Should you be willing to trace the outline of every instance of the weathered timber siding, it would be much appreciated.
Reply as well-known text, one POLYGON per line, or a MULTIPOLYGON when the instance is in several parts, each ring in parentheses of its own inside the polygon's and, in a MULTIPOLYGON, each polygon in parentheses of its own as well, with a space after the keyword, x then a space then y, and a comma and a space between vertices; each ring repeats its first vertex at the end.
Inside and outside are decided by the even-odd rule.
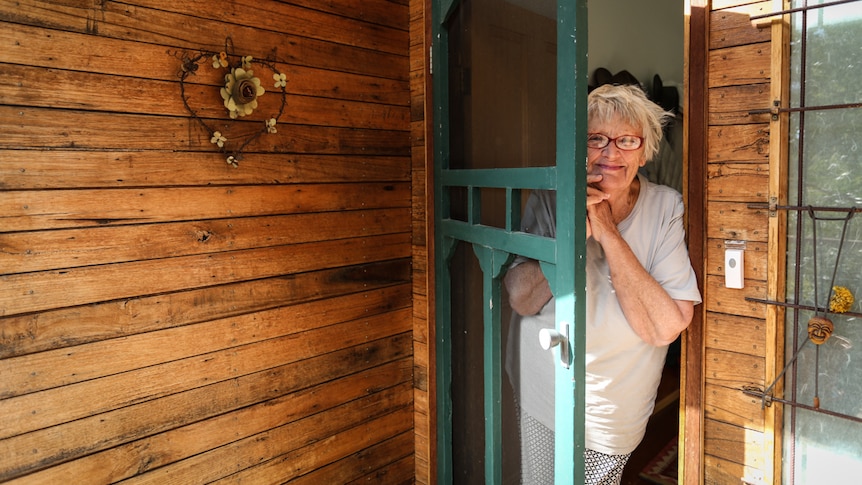
MULTIPOLYGON (((269 1, 238 0, 40 1, 0 2, 0 357, 0 481, 12 483, 199 483, 204 482, 413 483, 416 468, 429 475, 427 381, 414 380, 414 347, 426 353, 416 368, 427 376, 427 314, 413 294, 426 294, 425 272, 412 274, 411 259, 424 261, 424 158, 422 138, 422 84, 421 37, 411 38, 410 30, 423 28, 421 2, 403 0, 269 1), (287 106, 274 134, 264 134, 249 144, 238 168, 231 168, 181 102, 178 74, 183 53, 223 50, 229 36, 235 54, 270 60, 287 76, 287 106), (414 394, 425 402, 415 412, 426 417, 421 436, 414 431, 414 394), (421 458, 414 459, 414 448, 425 441, 421 458)), ((204 60, 184 85, 191 104, 210 125, 234 134, 256 131, 280 101, 268 70, 259 64, 254 70, 268 90, 253 115, 231 122, 218 92, 223 74, 204 60)))
POLYGON ((431 26, 430 22, 431 0, 410 0, 410 61, 412 176, 412 231, 413 322, 414 386, 415 484, 436 485, 436 430, 434 346, 433 301, 433 254, 432 250, 433 232, 433 190, 428 175, 433 173, 433 158, 431 150, 429 127, 425 120, 431 117, 430 76, 428 62, 428 55, 431 43, 431 26))
POLYGON ((771 11, 773 2, 727 1, 713 2, 709 20, 707 67, 707 146, 704 285, 703 378, 703 484, 763 483, 765 477, 771 476, 772 457, 765 443, 768 419, 759 400, 743 393, 742 389, 748 386, 763 388, 766 384, 768 335, 766 326, 767 314, 765 305, 749 301, 747 297, 766 299, 767 293, 768 211, 750 208, 750 203, 769 203, 770 115, 749 113, 771 106, 772 31, 768 22, 762 28, 752 24, 749 16, 771 11), (744 289, 726 289, 724 279, 724 252, 727 240, 746 240, 744 289))

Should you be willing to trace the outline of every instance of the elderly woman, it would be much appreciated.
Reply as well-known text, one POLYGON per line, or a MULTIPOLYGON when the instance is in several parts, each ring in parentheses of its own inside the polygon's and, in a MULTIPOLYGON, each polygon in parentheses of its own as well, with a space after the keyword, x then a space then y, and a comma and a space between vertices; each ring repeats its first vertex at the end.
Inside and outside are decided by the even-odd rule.
MULTIPOLYGON (((694 305, 702 302, 685 243, 682 197, 676 190, 651 183, 637 172, 658 151, 663 125, 670 115, 648 99, 637 86, 604 85, 591 92, 588 99, 587 169, 586 318, 586 484, 619 484, 626 461, 642 439, 654 405, 668 347, 691 322, 694 305)), ((510 336, 507 367, 518 401, 522 448, 522 477, 524 484, 553 483, 553 356, 539 347, 538 330, 555 327, 553 295, 537 261, 517 257, 503 278, 512 308, 516 313, 510 336)), ((555 192, 536 191, 531 194, 524 213, 522 231, 555 238, 555 192)))

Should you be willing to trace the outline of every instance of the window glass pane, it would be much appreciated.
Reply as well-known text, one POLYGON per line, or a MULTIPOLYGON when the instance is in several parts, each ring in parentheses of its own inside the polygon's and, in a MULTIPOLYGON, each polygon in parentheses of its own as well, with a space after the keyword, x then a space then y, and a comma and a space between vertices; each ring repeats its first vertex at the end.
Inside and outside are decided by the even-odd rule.
MULTIPOLYGON (((786 375, 784 398, 796 404, 785 407, 783 484, 852 483, 862 472, 862 399, 862 379, 862 306, 859 301, 862 289, 862 214, 854 213, 845 226, 845 218, 854 207, 862 208, 862 108, 849 106, 836 109, 814 110, 792 113, 790 126, 789 205, 828 208, 836 210, 790 212, 788 216, 787 275, 787 301, 806 307, 798 310, 787 309, 785 361, 791 362, 786 375), (827 312, 833 285, 848 288, 858 299, 846 313, 827 312), (809 321, 814 317, 825 317, 833 324, 833 334, 818 346, 808 337, 809 321)), ((857 104, 862 102, 858 82, 862 77, 862 50, 858 39, 862 28, 862 2, 854 2, 792 14, 791 51, 791 108, 857 104)), ((803 1, 795 1, 793 8, 803 7, 803 1)))
MULTIPOLYGON (((841 104, 859 102, 859 81, 862 77, 862 51, 860 47, 859 34, 862 30, 862 2, 852 2, 810 10, 805 14, 793 14, 796 59, 801 62, 801 41, 802 15, 806 15, 807 26, 806 47, 806 106, 841 104)), ((808 0, 809 5, 827 2, 808 0)), ((801 6, 802 2, 797 0, 795 7, 801 6)))

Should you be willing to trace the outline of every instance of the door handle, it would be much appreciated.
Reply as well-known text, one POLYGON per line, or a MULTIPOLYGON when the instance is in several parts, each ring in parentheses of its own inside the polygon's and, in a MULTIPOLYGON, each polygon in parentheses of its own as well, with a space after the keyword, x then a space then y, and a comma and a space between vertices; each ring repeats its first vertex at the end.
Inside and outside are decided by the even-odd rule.
POLYGON ((560 346, 560 362, 563 367, 569 369, 569 331, 570 325, 566 322, 560 322, 560 330, 551 329, 545 328, 540 330, 539 335, 539 343, 544 350, 549 350, 556 346, 560 346))

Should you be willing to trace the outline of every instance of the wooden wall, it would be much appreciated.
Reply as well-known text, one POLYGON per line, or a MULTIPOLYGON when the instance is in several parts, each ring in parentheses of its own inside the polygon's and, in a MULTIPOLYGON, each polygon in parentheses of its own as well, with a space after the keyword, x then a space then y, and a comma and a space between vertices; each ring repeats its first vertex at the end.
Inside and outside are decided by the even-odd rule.
POLYGON ((770 245, 777 241, 769 235, 773 223, 767 210, 750 207, 752 203, 766 204, 775 193, 771 185, 770 145, 778 135, 769 113, 753 114, 749 111, 771 108, 774 87, 774 54, 781 52, 769 21, 758 27, 749 17, 772 11, 773 2, 713 1, 708 23, 707 84, 707 113, 706 226, 703 352, 703 484, 771 483, 775 445, 772 432, 778 419, 772 408, 763 409, 761 399, 743 394, 742 389, 751 386, 761 389, 770 384, 780 352, 776 320, 766 305, 748 300, 774 298, 778 258, 769 259, 770 245), (727 289, 724 280, 724 254, 728 240, 745 240, 744 289, 727 289))
MULTIPOLYGON (((410 38, 410 26, 422 26, 420 2, 404 0, 259 1, 141 0, 0 1, 0 351, 0 480, 12 483, 183 483, 200 482, 403 483, 414 480, 414 446, 428 465, 427 422, 420 437, 414 436, 414 348, 427 350, 427 313, 414 329, 414 293, 425 294, 423 273, 411 274, 411 258, 423 259, 422 193, 425 175, 411 169, 411 163, 423 164, 422 106, 421 67, 410 63, 410 45, 417 57, 421 38, 410 38), (183 106, 178 75, 183 53, 223 50, 229 36, 235 54, 268 60, 287 77, 286 107, 274 134, 264 134, 249 144, 237 169, 229 166, 204 129, 183 106)), ((267 91, 254 114, 232 122, 218 94, 223 75, 205 61, 183 87, 199 117, 234 140, 259 129, 281 99, 266 68, 255 68, 267 91)), ((417 411, 428 417, 427 381, 417 379, 417 411)))
POLYGON ((412 188, 413 224, 412 228, 413 256, 412 262, 413 292, 414 407, 415 447, 415 483, 429 485, 436 484, 436 395, 434 359, 434 345, 435 339, 433 313, 434 301, 433 206, 433 185, 427 174, 433 174, 432 136, 426 119, 430 119, 432 111, 430 89, 431 85, 429 59, 431 40, 431 0, 410 0, 410 72, 411 106, 412 188))

